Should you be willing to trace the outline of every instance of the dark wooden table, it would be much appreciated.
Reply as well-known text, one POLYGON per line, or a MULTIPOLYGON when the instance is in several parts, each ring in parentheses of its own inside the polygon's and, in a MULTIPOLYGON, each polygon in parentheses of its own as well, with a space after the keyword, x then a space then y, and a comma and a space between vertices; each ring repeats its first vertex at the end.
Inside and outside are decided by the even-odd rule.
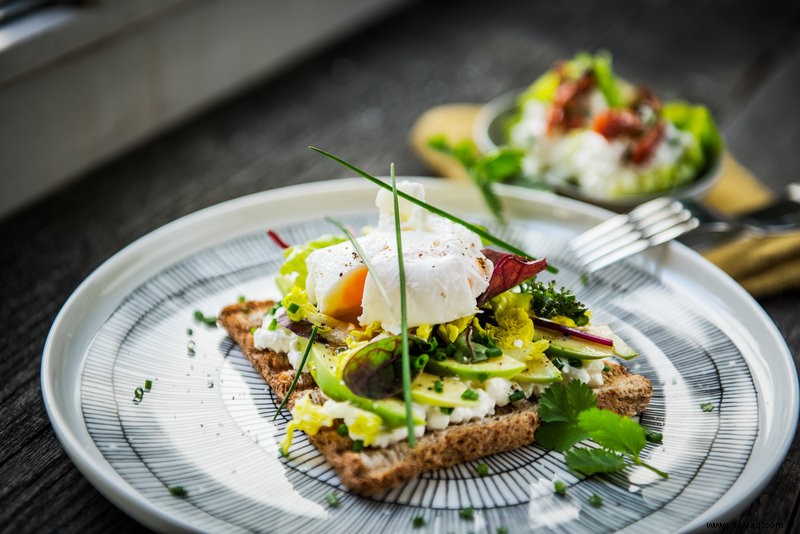
MULTIPOLYGON (((66 298, 89 273, 126 244, 172 220, 218 202, 265 189, 344 176, 349 174, 305 149, 310 144, 328 148, 380 174, 394 160, 401 175, 426 174, 426 170, 408 149, 407 136, 414 119, 430 106, 451 102, 480 102, 526 84, 558 58, 586 49, 606 48, 613 52, 617 70, 632 81, 647 83, 666 97, 680 97, 708 104, 721 126, 733 153, 775 190, 796 179, 800 162, 800 4, 793 2, 588 2, 495 2, 436 2, 416 4, 330 48, 308 56, 276 76, 61 189, 36 204, 0 222, 0 322, 5 329, 0 339, 2 378, 0 402, 0 527, 8 532, 133 530, 142 528, 102 497, 68 460, 53 432, 42 405, 39 381, 40 356, 49 327, 66 298)), ((800 447, 796 439, 781 469, 763 493, 738 519, 743 522, 779 523, 788 531, 799 529, 800 447)), ((800 293, 796 290, 759 301, 779 327, 797 361, 800 350, 800 293)), ((742 525, 727 530, 747 531, 742 525)))

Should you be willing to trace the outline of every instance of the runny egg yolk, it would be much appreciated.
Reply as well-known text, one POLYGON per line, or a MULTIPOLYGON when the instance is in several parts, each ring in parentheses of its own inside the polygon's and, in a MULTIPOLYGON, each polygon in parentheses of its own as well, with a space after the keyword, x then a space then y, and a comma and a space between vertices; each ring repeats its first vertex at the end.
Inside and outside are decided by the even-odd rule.
POLYGON ((333 284, 330 289, 323 297, 318 304, 320 311, 339 319, 357 323, 357 318, 362 312, 362 300, 366 278, 368 273, 367 267, 362 264, 360 266, 340 274, 339 281, 333 284))

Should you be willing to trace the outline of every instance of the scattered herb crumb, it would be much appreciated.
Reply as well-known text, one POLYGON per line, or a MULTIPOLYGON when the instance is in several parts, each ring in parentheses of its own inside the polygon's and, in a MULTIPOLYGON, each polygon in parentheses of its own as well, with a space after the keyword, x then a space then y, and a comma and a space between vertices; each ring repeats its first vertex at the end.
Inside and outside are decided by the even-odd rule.
POLYGON ((662 443, 663 439, 663 434, 655 431, 648 428, 644 428, 645 432, 645 438, 648 442, 655 443, 662 443))
POLYGON ((601 497, 597 494, 593 494, 588 498, 588 502, 591 506, 595 507, 599 507, 603 505, 603 501, 601 497))
POLYGON ((144 391, 142 387, 136 387, 134 391, 134 402, 138 404, 138 403, 142 401, 144 393, 144 391))
POLYGON ((476 466, 476 472, 480 477, 484 477, 488 475, 490 473, 490 469, 487 463, 481 463, 476 466))
POLYGON ((583 286, 585 286, 589 285, 589 277, 588 273, 582 273, 580 276, 580 281, 583 286))
POLYGON ((500 526, 502 527, 497 527, 495 532, 497 533, 495 534, 508 534, 508 529, 505 527, 500 526))
POLYGON ((474 511, 473 507, 467 507, 462 509, 461 509, 459 513, 460 517, 465 520, 473 520, 474 518, 474 511))
POLYGON ((251 326, 250 332, 251 334, 255 334, 255 333, 258 329, 258 327, 257 326, 253 326, 252 328, 251 326))
POLYGON ((426 520, 421 516, 415 516, 412 520, 412 524, 413 528, 420 528, 426 525, 426 520))
POLYGON ((151 390, 152 386, 152 380, 148 379, 146 379, 144 383, 144 390, 145 392, 149 392, 151 390))
POLYGON ((609 365, 605 364, 602 371, 604 373, 608 373, 611 369, 611 367, 609 365))
POLYGON ((438 379, 434 381, 434 389, 437 393, 441 393, 444 391, 444 387, 442 381, 438 379))
POLYGON ((362 440, 354 440, 353 443, 352 450, 355 452, 362 452, 364 448, 364 444, 362 440))
POLYGON ((238 302, 241 303, 245 302, 246 301, 246 297, 243 295, 239 295, 237 298, 238 302))
POLYGON ((349 435, 348 426, 344 423, 340 423, 337 428, 337 434, 340 436, 345 437, 349 435))
POLYGON ((205 315, 202 311, 196 310, 193 315, 194 319, 197 321, 212 327, 216 327, 217 317, 212 315, 205 315))
POLYGON ((171 495, 175 496, 182 497, 186 496, 188 494, 187 490, 183 487, 178 485, 179 486, 172 486, 168 488, 171 495))
POLYGON ((337 496, 332 492, 329 493, 325 495, 325 499, 329 507, 333 508, 337 508, 340 506, 340 502, 337 496))
POLYGON ((526 398, 524 391, 520 390, 516 390, 510 394, 508 398, 509 398, 509 402, 517 402, 526 398))
POLYGON ((191 328, 187 328, 186 331, 187 336, 192 336, 193 334, 193 330, 191 328))
POLYGON ((480 398, 479 397, 478 393, 471 389, 467 389, 462 393, 461 398, 465 400, 477 400, 480 398))
POLYGON ((714 407, 713 403, 708 402, 700 404, 700 407, 703 412, 709 412, 713 411, 714 407))
POLYGON ((554 490, 556 494, 561 495, 565 495, 568 487, 566 483, 560 480, 555 480, 554 483, 554 490))

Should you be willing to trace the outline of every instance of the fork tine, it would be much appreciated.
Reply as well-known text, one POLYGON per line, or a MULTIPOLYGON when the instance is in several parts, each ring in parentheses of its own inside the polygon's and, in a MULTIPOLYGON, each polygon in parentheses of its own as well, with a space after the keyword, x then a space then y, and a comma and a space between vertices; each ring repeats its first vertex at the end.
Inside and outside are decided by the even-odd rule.
POLYGON ((673 201, 667 198, 661 197, 645 203, 639 206, 627 214, 622 214, 614 216, 599 224, 580 235, 575 237, 571 242, 578 246, 584 245, 592 242, 599 237, 604 235, 614 229, 622 226, 632 220, 641 220, 658 211, 671 205, 673 201))
POLYGON ((664 198, 660 198, 644 204, 625 215, 617 215, 582 234, 570 242, 570 247, 589 273, 594 272, 604 267, 640 252, 646 249, 669 241, 697 227, 700 223, 681 202, 664 198))

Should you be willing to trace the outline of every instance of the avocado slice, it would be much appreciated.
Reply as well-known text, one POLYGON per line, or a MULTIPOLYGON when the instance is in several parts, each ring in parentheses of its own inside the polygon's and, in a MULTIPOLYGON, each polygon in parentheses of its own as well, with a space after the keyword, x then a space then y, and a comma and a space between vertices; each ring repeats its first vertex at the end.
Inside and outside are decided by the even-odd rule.
POLYGON ((456 376, 464 380, 474 380, 482 382, 489 378, 499 377, 510 378, 526 369, 526 364, 508 356, 502 355, 495 358, 475 363, 462 363, 449 358, 441 361, 430 359, 425 368, 427 372, 444 376, 456 376))
POLYGON ((411 386, 412 398, 415 402, 422 404, 447 407, 474 406, 479 403, 474 400, 468 400, 461 397, 467 389, 470 389, 467 383, 450 376, 438 376, 422 372, 414 381, 411 386), (440 382, 439 391, 437 391, 436 382, 440 382))
POLYGON ((523 383, 551 383, 561 381, 562 377, 561 373, 546 355, 542 354, 537 354, 530 360, 526 362, 526 369, 519 373, 514 375, 513 379, 518 382, 523 383))
MULTIPOLYGON (((406 425, 406 419, 405 404, 400 400, 391 398, 376 400, 358 396, 348 389, 335 372, 337 360, 337 355, 323 344, 313 343, 307 362, 308 369, 322 392, 331 399, 341 402, 348 401, 359 408, 373 412, 382 418, 387 427, 400 427, 406 425)), ((414 425, 422 425, 426 422, 414 416, 414 425)))
POLYGON ((616 356, 627 360, 639 355, 618 336, 613 334, 607 326, 583 327, 586 331, 612 339, 613 346, 603 345, 537 326, 534 335, 534 340, 546 339, 550 342, 550 346, 544 353, 552 358, 556 357, 566 359, 572 358, 586 360, 599 359, 616 356))

